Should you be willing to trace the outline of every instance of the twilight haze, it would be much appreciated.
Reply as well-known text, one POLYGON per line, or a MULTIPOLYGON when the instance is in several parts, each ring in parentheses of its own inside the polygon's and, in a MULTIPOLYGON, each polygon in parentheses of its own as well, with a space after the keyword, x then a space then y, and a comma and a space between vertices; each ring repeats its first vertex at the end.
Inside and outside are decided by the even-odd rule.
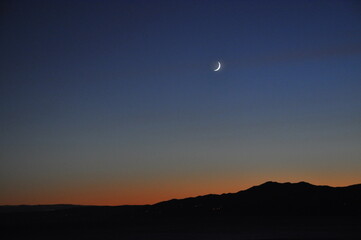
POLYGON ((307 181, 316 184, 342 186, 361 183, 361 1, 230 1, 220 0, 198 1, 72 1, 35 1, 5 1, 2 5, 0 24, 1 30, 0 46, 1 58, 0 112, 1 118, 0 204, 47 204, 62 203, 111 205, 152 203, 173 198, 181 198, 212 193, 235 192, 269 180, 285 182, 307 181), (218 60, 222 63, 222 71, 214 72, 218 60))

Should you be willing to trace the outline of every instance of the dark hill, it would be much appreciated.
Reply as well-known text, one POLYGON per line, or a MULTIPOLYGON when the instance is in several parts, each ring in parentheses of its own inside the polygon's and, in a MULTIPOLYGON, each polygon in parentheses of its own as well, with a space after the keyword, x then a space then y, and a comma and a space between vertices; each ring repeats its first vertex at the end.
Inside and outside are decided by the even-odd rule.
POLYGON ((293 183, 286 183, 268 182, 236 193, 217 195, 208 195, 178 200, 173 200, 157 203, 151 209, 160 213, 168 215, 176 214, 185 215, 202 215, 202 214, 235 216, 248 215, 361 215, 361 184, 344 187, 317 186, 305 182, 293 183))
POLYGON ((102 212, 113 215, 117 215, 122 213, 155 217, 155 216, 200 215, 251 215, 361 215, 361 184, 344 187, 319 186, 304 182, 294 183, 279 183, 270 181, 236 193, 219 194, 221 195, 212 194, 201 196, 182 199, 174 199, 158 203, 153 205, 133 206, 120 206, 116 207, 102 206, 60 205, 30 205, 8 206, 0 206, 0 213, 28 213, 32 213, 54 215, 65 213, 79 215, 85 213, 89 214, 102 212))
POLYGON ((361 194, 361 184, 343 187, 316 186, 305 182, 291 183, 267 182, 240 192, 217 195, 213 194, 183 199, 175 199, 151 205, 108 207, 104 206, 51 205, 35 206, 0 206, 0 225, 5 229, 4 233, 14 237, 10 239, 23 239, 29 236, 46 239, 53 238, 56 231, 60 239, 128 239, 150 239, 146 236, 152 236, 156 239, 190 239, 176 237, 180 234, 206 234, 204 239, 214 239, 214 232, 231 234, 231 239, 251 239, 242 237, 244 234, 254 239, 286 239, 303 239, 303 235, 310 239, 317 239, 320 235, 324 240, 337 235, 342 237, 332 239, 361 239, 361 194), (284 232, 288 238, 282 238, 284 232))

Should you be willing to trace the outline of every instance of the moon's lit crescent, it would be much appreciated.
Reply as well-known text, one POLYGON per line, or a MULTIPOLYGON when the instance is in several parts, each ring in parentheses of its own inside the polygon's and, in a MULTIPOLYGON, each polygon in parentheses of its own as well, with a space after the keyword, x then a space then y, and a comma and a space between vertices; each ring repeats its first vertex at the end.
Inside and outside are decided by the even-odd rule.
POLYGON ((215 70, 214 68, 214 71, 219 71, 221 67, 221 64, 218 60, 218 66, 215 70))

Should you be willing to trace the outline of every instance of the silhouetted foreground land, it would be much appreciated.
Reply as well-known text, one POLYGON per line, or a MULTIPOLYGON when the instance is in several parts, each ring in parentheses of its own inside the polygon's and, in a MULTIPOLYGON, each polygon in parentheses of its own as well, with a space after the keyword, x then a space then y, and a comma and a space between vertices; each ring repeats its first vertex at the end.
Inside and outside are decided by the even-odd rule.
POLYGON ((293 184, 268 182, 234 194, 209 195, 179 200, 172 200, 152 205, 107 207, 103 206, 52 205, 38 206, 0 206, 1 225, 5 228, 2 234, 8 239, 151 239, 298 239, 361 239, 361 184, 344 187, 315 186, 304 182, 293 184))

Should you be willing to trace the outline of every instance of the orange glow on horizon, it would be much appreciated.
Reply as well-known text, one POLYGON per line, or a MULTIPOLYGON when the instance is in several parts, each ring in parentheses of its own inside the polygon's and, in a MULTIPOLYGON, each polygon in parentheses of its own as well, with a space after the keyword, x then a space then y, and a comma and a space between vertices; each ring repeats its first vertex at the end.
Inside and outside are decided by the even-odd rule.
POLYGON ((234 193, 268 181, 285 182, 296 182, 305 181, 315 185, 327 185, 336 187, 345 186, 361 183, 361 179, 349 175, 335 178, 315 174, 311 176, 301 178, 295 174, 293 177, 270 177, 242 179, 236 176, 220 179, 190 179, 187 181, 179 181, 149 182, 146 184, 136 184, 127 187, 109 184, 88 186, 81 188, 80 186, 72 187, 58 186, 58 188, 46 191, 42 189, 35 190, 31 193, 25 194, 18 193, 8 194, 0 203, 2 205, 19 205, 26 204, 30 205, 45 204, 65 204, 88 205, 107 205, 111 206, 122 205, 136 205, 151 204, 172 199, 179 199, 209 194, 234 193))

